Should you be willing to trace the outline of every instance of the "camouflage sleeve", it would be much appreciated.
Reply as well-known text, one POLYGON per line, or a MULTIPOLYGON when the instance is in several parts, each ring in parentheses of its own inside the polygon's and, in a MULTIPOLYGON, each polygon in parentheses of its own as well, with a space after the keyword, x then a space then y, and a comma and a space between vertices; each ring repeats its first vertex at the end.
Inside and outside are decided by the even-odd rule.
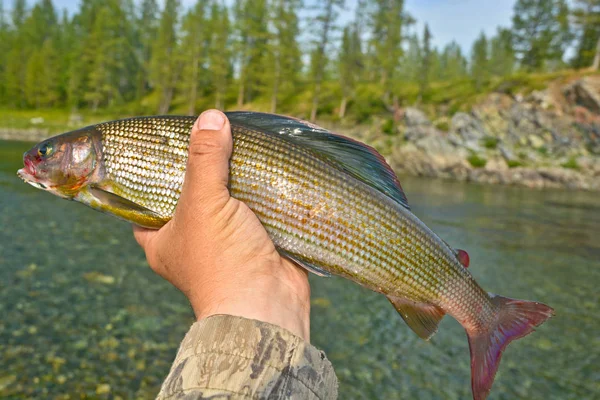
POLYGON ((226 315, 216 315, 195 323, 184 338, 170 372, 162 386, 158 399, 270 399, 337 399, 337 379, 332 366, 325 354, 285 329, 264 322, 226 315))

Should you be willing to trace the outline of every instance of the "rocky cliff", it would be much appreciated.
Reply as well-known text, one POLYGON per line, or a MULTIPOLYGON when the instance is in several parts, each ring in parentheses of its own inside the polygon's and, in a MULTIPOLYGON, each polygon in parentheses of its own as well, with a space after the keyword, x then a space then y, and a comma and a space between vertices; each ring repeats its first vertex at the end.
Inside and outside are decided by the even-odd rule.
POLYGON ((533 92, 526 96, 492 93, 473 107, 469 113, 459 112, 448 118, 442 117, 432 122, 421 110, 412 107, 401 110, 401 122, 398 128, 399 137, 364 137, 368 141, 372 141, 385 155, 396 171, 413 175, 448 178, 457 180, 520 185, 536 188, 557 187, 591 190, 600 190, 600 75, 582 78, 570 83, 552 83, 547 89, 533 92))

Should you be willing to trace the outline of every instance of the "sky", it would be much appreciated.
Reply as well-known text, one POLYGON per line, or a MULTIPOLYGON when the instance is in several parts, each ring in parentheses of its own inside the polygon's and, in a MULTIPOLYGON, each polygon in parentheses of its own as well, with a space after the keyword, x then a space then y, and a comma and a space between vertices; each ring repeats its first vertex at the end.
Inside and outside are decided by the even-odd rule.
MULTIPOLYGON (((414 29, 422 36, 424 22, 428 23, 432 34, 434 46, 441 48, 452 40, 456 40, 462 48, 464 52, 468 54, 475 39, 483 31, 489 36, 494 34, 498 26, 503 26, 507 27, 511 25, 512 10, 515 0, 405 0, 405 9, 418 21, 414 29)), ((346 0, 346 11, 340 16, 340 23, 353 18, 357 0, 346 0)), ((79 0, 54 0, 54 4, 60 9, 66 8, 73 12, 77 7, 79 0)), ((197 0, 181 0, 185 7, 194 4, 197 0)), ((308 4, 314 4, 320 0, 304 0, 308 4)), ((29 4, 35 3, 33 0, 29 0, 29 4)), ((10 4, 10 0, 4 2, 10 4)))

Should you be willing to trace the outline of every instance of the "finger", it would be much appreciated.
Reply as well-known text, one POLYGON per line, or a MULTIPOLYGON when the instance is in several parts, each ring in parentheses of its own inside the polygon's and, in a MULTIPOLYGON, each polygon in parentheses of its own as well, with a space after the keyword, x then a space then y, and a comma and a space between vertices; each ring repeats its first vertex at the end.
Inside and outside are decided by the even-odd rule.
POLYGON ((133 231, 135 239, 142 248, 142 249, 146 250, 151 239, 157 232, 156 230, 149 229, 141 227, 137 225, 133 225, 133 231))
POLYGON ((228 196, 227 185, 229 173, 229 161, 232 151, 232 137, 229 122, 222 112, 215 110, 208 110, 201 114, 192 128, 189 149, 189 155, 185 178, 180 199, 182 203, 206 205, 202 200, 213 199, 217 196, 228 196))

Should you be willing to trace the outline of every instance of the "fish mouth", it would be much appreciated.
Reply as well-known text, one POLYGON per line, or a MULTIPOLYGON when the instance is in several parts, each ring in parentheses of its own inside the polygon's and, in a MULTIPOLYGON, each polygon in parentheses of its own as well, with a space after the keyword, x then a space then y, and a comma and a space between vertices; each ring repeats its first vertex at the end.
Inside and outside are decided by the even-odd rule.
POLYGON ((36 181, 35 174, 35 169, 32 164, 30 160, 25 160, 25 168, 19 169, 16 174, 25 182, 39 189, 47 189, 47 186, 41 183, 36 181), (32 169, 34 172, 33 174, 31 173, 32 169))

